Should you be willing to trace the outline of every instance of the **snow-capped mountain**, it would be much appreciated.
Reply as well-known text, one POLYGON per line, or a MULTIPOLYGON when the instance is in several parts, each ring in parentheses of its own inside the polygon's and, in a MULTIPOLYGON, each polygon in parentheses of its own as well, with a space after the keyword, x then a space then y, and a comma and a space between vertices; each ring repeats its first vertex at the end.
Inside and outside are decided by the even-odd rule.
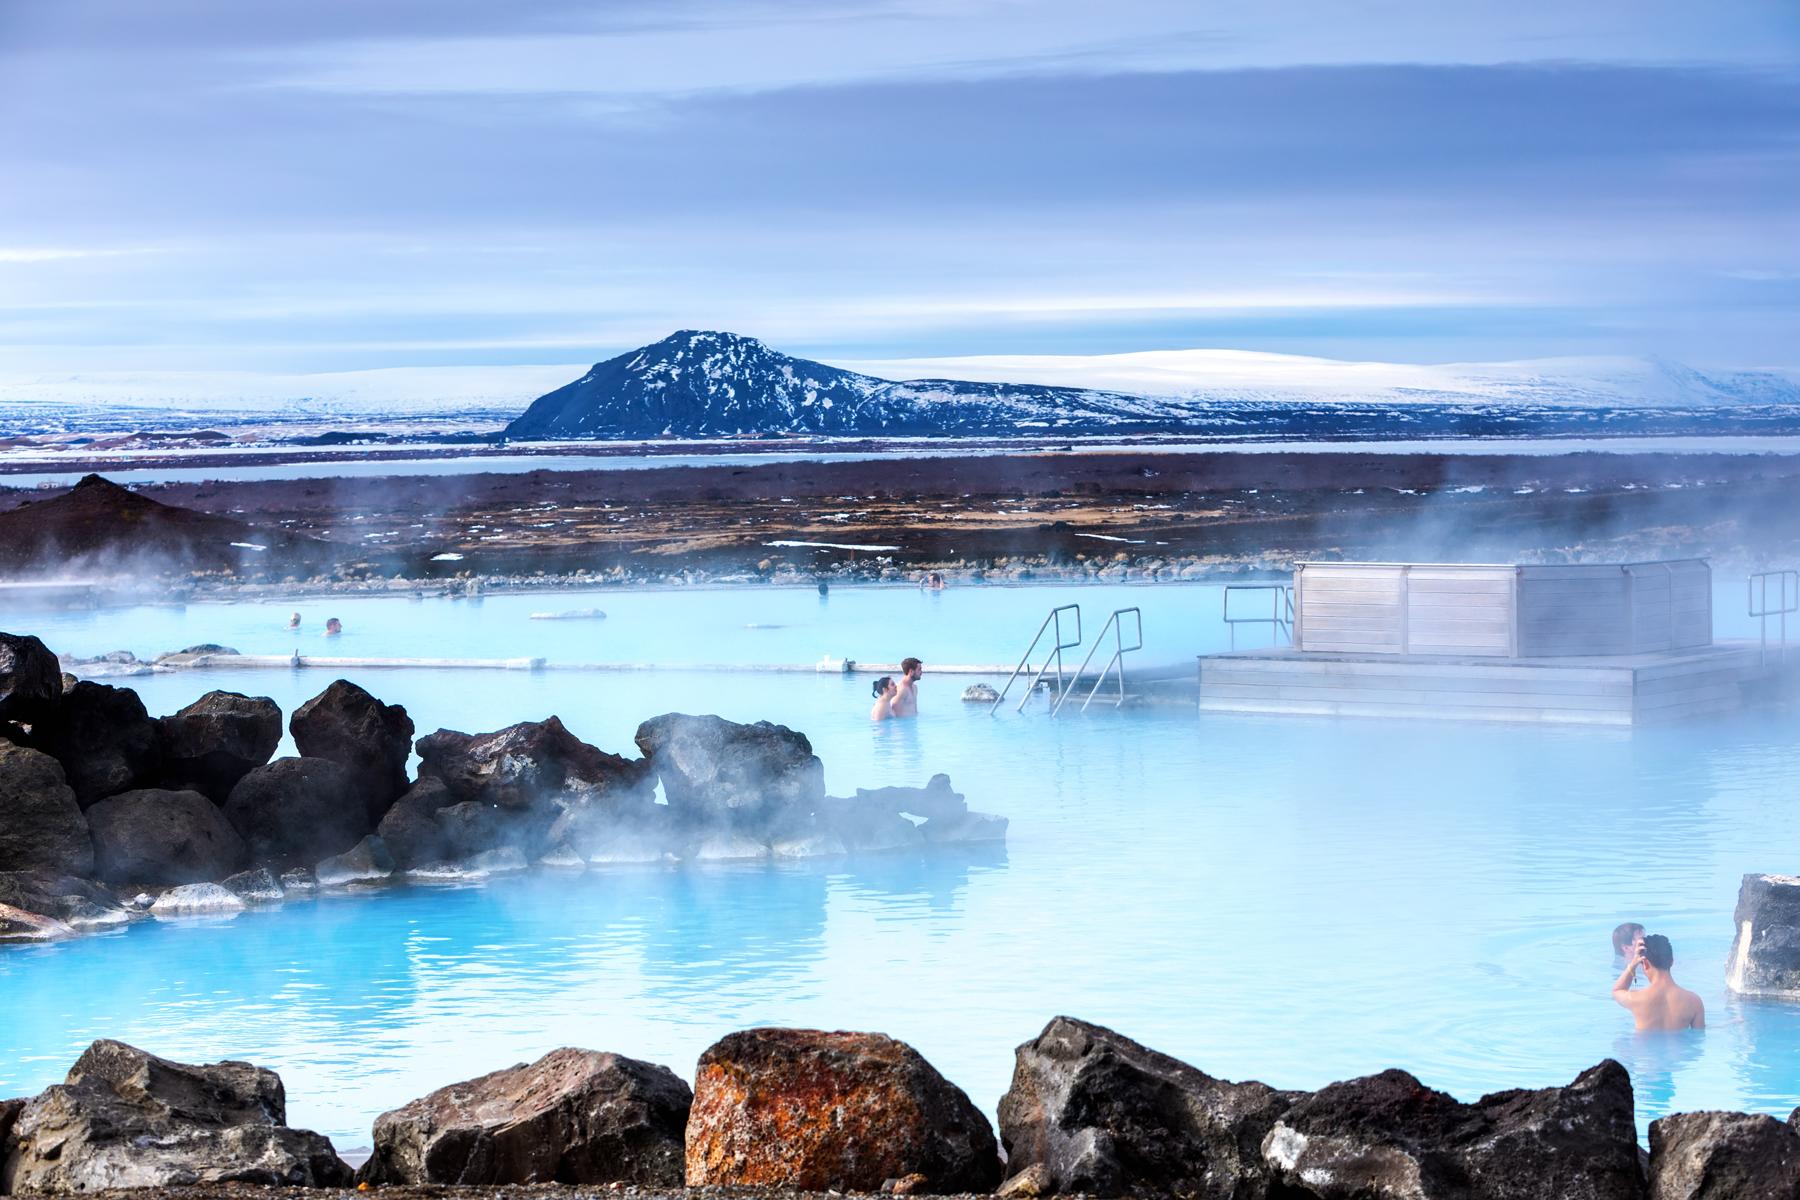
POLYGON ((1694 414, 1723 406, 1800 407, 1800 381, 1782 374, 1741 372, 1706 374, 1675 364, 1633 359, 1553 359, 1519 363, 1430 365, 1363 363, 1246 352, 1199 350, 1083 357, 1055 356, 899 360, 849 369, 780 354, 754 339, 723 332, 686 330, 596 365, 580 378, 537 399, 505 432, 513 439, 695 437, 740 434, 886 435, 964 435, 1223 432, 1360 436, 1431 429, 1448 434, 1523 432, 1515 423, 1527 419, 1533 431, 1552 428, 1665 429, 1674 413, 1713 429, 1722 424, 1694 414))
POLYGON ((683 330, 653 344, 595 365, 584 377, 539 398, 506 431, 510 438, 632 438, 773 433, 832 435, 986 434, 1055 428, 1089 427, 1121 430, 1168 427, 1172 414, 1170 401, 1094 389, 941 379, 892 381, 778 353, 755 339, 722 332, 683 330))

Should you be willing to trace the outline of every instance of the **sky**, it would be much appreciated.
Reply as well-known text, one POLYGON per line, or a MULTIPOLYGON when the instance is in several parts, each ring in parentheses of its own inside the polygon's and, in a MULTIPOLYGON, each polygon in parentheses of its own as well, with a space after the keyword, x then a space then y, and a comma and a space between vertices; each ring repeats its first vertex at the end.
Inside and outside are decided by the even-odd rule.
POLYGON ((1800 6, 1791 1, 1541 0, 756 0, 508 0, 0 0, 0 373, 207 370, 298 371, 596 361, 681 328, 726 328, 811 357, 844 360, 983 354, 1082 354, 1206 346, 1404 363, 1604 354, 1656 355, 1713 368, 1800 367, 1800 6))

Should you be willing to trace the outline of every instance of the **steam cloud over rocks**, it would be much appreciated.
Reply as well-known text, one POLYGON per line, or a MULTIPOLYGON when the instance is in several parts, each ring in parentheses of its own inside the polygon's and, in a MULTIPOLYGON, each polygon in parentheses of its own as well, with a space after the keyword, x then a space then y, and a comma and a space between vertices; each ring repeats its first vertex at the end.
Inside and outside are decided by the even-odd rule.
POLYGON ((766 722, 744 725, 713 716, 666 714, 645 722, 637 732, 638 759, 609 753, 580 740, 554 716, 478 735, 441 729, 416 740, 410 714, 341 679, 301 706, 288 723, 300 755, 269 761, 280 735, 280 709, 269 699, 214 691, 168 718, 152 719, 131 690, 82 681, 66 686, 53 652, 35 638, 0 633, 0 937, 40 939, 157 916, 233 910, 340 887, 403 879, 471 880, 530 867, 576 871, 594 865, 818 858, 1004 840, 1006 819, 972 812, 941 774, 922 787, 890 787, 838 799, 825 795, 823 767, 804 734, 766 722), (421 760, 416 780, 405 769, 414 748, 421 760))

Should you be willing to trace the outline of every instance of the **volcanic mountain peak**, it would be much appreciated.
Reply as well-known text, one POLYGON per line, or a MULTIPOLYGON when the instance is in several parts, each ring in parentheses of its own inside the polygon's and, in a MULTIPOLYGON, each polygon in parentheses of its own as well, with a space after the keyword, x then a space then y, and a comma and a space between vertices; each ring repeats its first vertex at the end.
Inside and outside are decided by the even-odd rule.
POLYGON ((1132 397, 1089 390, 941 380, 893 382, 774 351, 757 339, 722 331, 681 330, 655 343, 599 363, 575 382, 542 396, 505 431, 511 438, 603 438, 694 437, 775 433, 839 435, 1004 433, 1076 425, 1114 425, 1144 416, 1144 404, 1132 397))

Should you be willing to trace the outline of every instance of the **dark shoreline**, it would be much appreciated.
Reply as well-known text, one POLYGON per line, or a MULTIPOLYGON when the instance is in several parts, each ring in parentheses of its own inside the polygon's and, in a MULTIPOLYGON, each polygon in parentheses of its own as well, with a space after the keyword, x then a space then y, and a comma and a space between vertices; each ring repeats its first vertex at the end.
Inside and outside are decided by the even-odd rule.
MULTIPOLYGON (((137 496, 242 523, 267 540, 286 539, 298 558, 228 549, 204 570, 154 560, 153 547, 121 543, 135 557, 131 574, 181 578, 185 586, 224 592, 249 581, 332 590, 451 587, 532 588, 621 584, 717 582, 896 581, 936 569, 982 580, 1184 578, 1284 570, 1301 558, 1563 561, 1700 557, 1785 564, 1800 558, 1800 456, 1573 453, 1553 456, 1335 453, 1180 453, 1149 449, 840 462, 792 461, 721 465, 142 485, 137 496)), ((84 530, 40 529, 27 512, 55 492, 0 487, 0 522, 11 523, 12 556, 0 549, 0 577, 19 579, 81 573, 91 560, 48 552, 84 530)))

